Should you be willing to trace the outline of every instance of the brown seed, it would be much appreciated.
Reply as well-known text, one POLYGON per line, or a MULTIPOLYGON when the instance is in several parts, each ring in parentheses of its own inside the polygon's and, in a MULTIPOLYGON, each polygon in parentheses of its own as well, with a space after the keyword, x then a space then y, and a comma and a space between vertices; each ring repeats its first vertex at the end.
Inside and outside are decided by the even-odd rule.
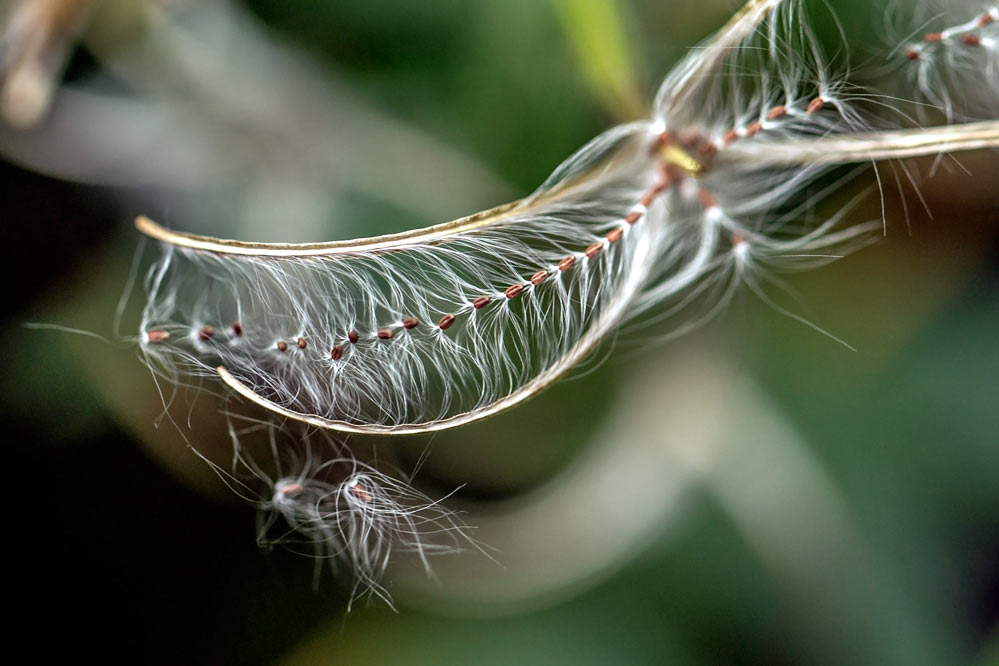
POLYGON ((410 330, 417 327, 419 324, 419 320, 414 317, 408 317, 403 320, 403 326, 406 330, 410 330))
POLYGON ((392 338, 394 334, 392 330, 385 328, 378 330, 377 335, 379 339, 387 340, 392 338))
POLYGON ((304 338, 300 337, 297 340, 297 345, 300 349, 304 350, 307 346, 307 342, 304 338))
POLYGON ((300 493, 304 490, 304 486, 298 483, 294 483, 283 486, 280 491, 283 496, 287 497, 291 497, 300 493))
POLYGON ((932 43, 937 43, 943 41, 943 37, 942 33, 927 33, 925 36, 925 41, 932 43))
POLYGON ((286 342, 282 341, 278 341, 276 344, 277 349, 282 352, 285 352, 288 348, 288 346, 286 342))
POLYGON ((369 503, 372 501, 372 497, 363 484, 357 483, 349 487, 349 491, 357 498, 364 502, 369 503))
POLYGON ((724 144, 730 144, 736 141, 739 137, 738 131, 736 129, 732 129, 726 133, 724 137, 724 144))
POLYGON ((559 262, 558 267, 560 271, 568 271, 575 263, 577 259, 573 256, 568 256, 559 262))
POLYGON ((533 275, 530 279, 530 281, 533 285, 538 286, 544 282, 548 277, 550 273, 546 270, 540 270, 533 275))
POLYGON ((809 104, 807 108, 807 114, 813 114, 819 112, 825 106, 825 101, 820 97, 819 97, 812 100, 809 104))
MULTIPOLYGON (((630 224, 635 224, 642 216, 642 212, 634 211, 627 214, 625 218, 625 221, 630 224)), ((644 198, 643 200, 643 205, 648 205, 644 203, 644 198)))
POLYGON ((438 324, 438 326, 441 330, 445 330, 451 326, 452 326, 456 319, 455 314, 447 314, 441 318, 438 324))
POLYGON ((235 336, 239 337, 243 335, 243 328, 240 322, 237 321, 233 323, 232 329, 235 336))
POLYGON ((595 242, 586 248, 585 253, 587 257, 592 259, 596 257, 603 251, 604 247, 601 242, 595 242))
POLYGON ((505 290, 505 294, 508 299, 513 299, 520 295, 523 291, 525 287, 521 284, 512 285, 505 290))
POLYGON ((201 341, 206 341, 212 338, 215 332, 212 326, 203 326, 199 331, 198 336, 201 341))
POLYGON ((640 201, 640 204, 645 207, 649 207, 655 198, 656 194, 653 190, 651 190, 645 194, 640 201))
POLYGON ((770 110, 767 116, 769 120, 776 120, 785 116, 787 111, 785 106, 777 106, 770 110))
POLYGON ((978 24, 981 28, 989 25, 996 20, 994 16, 993 16, 991 12, 986 13, 979 19, 978 24))
POLYGON ((163 342, 169 339, 170 335, 169 331, 161 330, 153 330, 147 332, 147 339, 149 343, 158 343, 163 342))
POLYGON ((491 302, 491 297, 483 295, 475 299, 472 304, 474 308, 478 310, 483 308, 491 302))
POLYGON ((755 122, 746 128, 746 135, 751 137, 758 134, 763 130, 761 122, 755 122))
POLYGON ((668 131, 660 134, 658 138, 658 142, 660 146, 665 147, 673 144, 674 140, 673 136, 668 131))
POLYGON ((348 333, 348 339, 352 344, 356 344, 359 339, 359 334, 354 329, 348 333))
POLYGON ((615 229, 608 233, 606 237, 609 243, 615 243, 619 241, 624 233, 624 229, 621 227, 615 229))
POLYGON ((913 60, 913 61, 921 59, 921 52, 915 49, 911 49, 907 51, 906 56, 909 60, 913 60))
POLYGON ((717 200, 708 190, 701 188, 698 192, 698 197, 702 205, 706 208, 712 208, 717 206, 717 200))
POLYGON ((336 361, 340 360, 343 354, 343 348, 339 345, 335 345, 331 351, 331 356, 332 360, 336 361))
POLYGON ((981 45, 981 38, 977 35, 971 33, 967 33, 962 36, 962 40, 967 46, 977 47, 981 45))

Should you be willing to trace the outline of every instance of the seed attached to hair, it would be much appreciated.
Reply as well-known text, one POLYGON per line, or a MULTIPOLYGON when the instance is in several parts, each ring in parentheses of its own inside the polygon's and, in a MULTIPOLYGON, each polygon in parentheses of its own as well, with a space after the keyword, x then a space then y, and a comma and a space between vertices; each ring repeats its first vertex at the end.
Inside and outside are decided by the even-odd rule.
POLYGON ((147 339, 149 343, 158 343, 163 342, 169 339, 170 335, 169 331, 161 330, 153 330, 147 332, 147 339))
POLYGON ((546 270, 540 270, 533 275, 530 279, 530 281, 533 285, 538 286, 544 282, 548 277, 550 273, 546 270))
POLYGON ((989 25, 996 20, 991 12, 987 12, 979 19, 978 23, 979 27, 985 27, 989 25))
POLYGON ((199 331, 198 336, 201 341, 207 341, 213 337, 215 330, 210 326, 203 326, 199 331))
POLYGON ((568 270, 575 264, 576 260, 575 256, 568 256, 559 262, 558 266, 559 270, 564 272, 568 270))
POLYGON ((419 320, 414 317, 408 317, 403 320, 403 326, 406 330, 410 330, 417 327, 419 324, 419 320))
POLYGON ((609 243, 617 243, 622 237, 625 230, 621 227, 615 229, 608 233, 606 237, 609 243))
POLYGON ((348 333, 348 339, 352 344, 356 344, 359 339, 359 334, 354 329, 348 333))
POLYGON ((392 338, 394 334, 392 330, 385 328, 378 330, 377 335, 379 339, 387 340, 392 338))
POLYGON ((439 320, 438 326, 441 330, 445 330, 451 326, 455 322, 456 318, 454 314, 446 314, 439 320))
POLYGON ((336 361, 340 360, 343 354, 343 348, 339 345, 335 345, 331 351, 331 356, 332 360, 336 361))
POLYGON ((474 308, 478 310, 483 308, 491 302, 491 297, 483 295, 475 299, 472 304, 474 308))
POLYGON ((283 496, 288 497, 292 497, 304 491, 304 486, 299 483, 295 483, 291 484, 288 484, 281 487, 280 492, 283 496))
POLYGON ((232 329, 235 336, 240 337, 243 335, 243 328, 240 322, 237 321, 232 324, 232 329))
POLYGON ((523 291, 525 287, 521 284, 512 285, 505 290, 505 294, 508 299, 513 299, 520 295, 523 291))
POLYGON ((943 41, 943 37, 942 33, 927 33, 925 36, 925 41, 932 43, 937 43, 943 41))
POLYGON ((962 40, 967 46, 977 47, 981 45, 981 38, 977 35, 968 33, 962 36, 962 40))
POLYGON ((819 97, 812 100, 809 104, 807 108, 807 114, 814 114, 822 110, 826 102, 820 97, 819 97))
POLYGON ((776 120, 781 118, 785 116, 787 112, 786 107, 781 105, 782 106, 777 106, 770 110, 767 116, 768 120, 776 120))
POLYGON ((283 352, 287 351, 288 347, 287 343, 283 341, 278 341, 276 344, 277 349, 282 352, 283 352))
POLYGON ((909 60, 913 60, 913 61, 921 59, 921 54, 918 50, 914 49, 909 49, 906 54, 906 56, 909 60))
POLYGON ((603 251, 604 247, 601 242, 595 242, 585 249, 585 254, 587 257, 592 259, 596 257, 603 251))
POLYGON ((349 492, 358 499, 366 503, 370 503, 372 501, 372 497, 363 484, 358 483, 349 486, 349 492))
POLYGON ((717 206, 717 199, 708 190, 701 188, 698 192, 698 197, 703 207, 707 209, 717 206))
POLYGON ((723 140, 725 144, 730 144, 734 142, 739 138, 739 132, 735 129, 730 129, 725 135, 723 140))
MULTIPOLYGON (((642 216, 642 212, 636 211, 632 211, 625 216, 625 221, 630 224, 634 224, 640 220, 642 216)), ((645 204, 645 198, 643 198, 642 203, 643 206, 647 206, 649 204, 645 204)), ((649 197, 648 193, 645 197, 649 197)), ((651 197, 649 202, 651 204, 651 197)))
POLYGON ((761 122, 755 122, 747 127, 746 131, 746 135, 751 137, 759 134, 763 130, 761 122))
POLYGON ((304 350, 307 346, 307 342, 306 341, 303 337, 299 337, 297 340, 297 345, 300 349, 304 350))

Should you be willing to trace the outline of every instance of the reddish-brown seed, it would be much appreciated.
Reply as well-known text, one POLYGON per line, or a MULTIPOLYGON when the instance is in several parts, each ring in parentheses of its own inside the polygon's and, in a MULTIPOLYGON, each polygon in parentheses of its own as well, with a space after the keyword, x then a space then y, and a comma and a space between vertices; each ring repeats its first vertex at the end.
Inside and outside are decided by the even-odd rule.
POLYGON ((475 299, 472 304, 475 309, 482 309, 490 303, 491 297, 483 295, 475 299))
POLYGON ((243 328, 240 322, 237 321, 232 324, 232 329, 235 336, 239 337, 243 335, 243 328))
POLYGON ((406 330, 410 330, 417 327, 419 324, 419 320, 414 317, 408 317, 403 320, 403 326, 406 330))
POLYGON ((356 344, 359 339, 359 335, 357 331, 353 330, 348 333, 348 339, 352 344, 356 344))
POLYGON ((813 114, 819 112, 825 106, 825 101, 820 97, 819 97, 812 100, 809 104, 807 108, 807 114, 813 114))
POLYGON ((304 486, 298 483, 294 483, 283 486, 280 491, 283 496, 288 497, 295 495, 304 491, 304 486))
POLYGON ((546 270, 540 270, 533 275, 530 279, 530 281, 533 285, 538 286, 544 282, 548 277, 550 273, 546 270))
POLYGON ((586 256, 592 259, 596 257, 603 251, 604 247, 601 242, 595 242, 586 248, 585 253, 586 256))
POLYGON ((787 114, 786 106, 777 106, 770 110, 767 116, 768 120, 775 120, 779 119, 783 117, 787 114))
POLYGON ((913 60, 913 61, 921 59, 921 52, 915 49, 911 49, 907 51, 906 56, 909 60, 913 60))
POLYGON ((705 209, 717 206, 717 200, 712 193, 702 187, 698 192, 698 198, 705 209))
POLYGON ((377 337, 384 340, 391 339, 394 334, 392 330, 385 328, 377 330, 377 337))
POLYGON ((967 33, 962 36, 962 40, 967 46, 977 47, 981 45, 981 38, 977 35, 971 33, 967 33))
POLYGON ((763 130, 761 122, 755 122, 746 128, 746 135, 751 137, 758 134, 763 130))
POLYGON ((609 243, 615 243, 620 240, 624 232, 623 228, 620 227, 615 229, 608 233, 606 237, 609 243))
POLYGON ((447 314, 441 318, 438 324, 438 326, 441 330, 445 330, 451 326, 452 326, 456 319, 455 314, 447 314))
POLYGON ((276 344, 277 349, 282 352, 285 352, 288 348, 288 346, 286 342, 282 341, 278 341, 276 344))
POLYGON ((559 262, 558 267, 560 271, 566 271, 570 269, 576 262, 576 258, 573 256, 568 256, 559 262))
POLYGON ((632 211, 626 215, 625 220, 627 223, 632 224, 636 223, 642 217, 642 213, 638 211, 632 211))
POLYGON ((332 360, 336 361, 340 360, 343 354, 343 348, 339 345, 337 345, 332 348, 331 352, 331 356, 332 360))
POLYGON ((658 141, 659 145, 664 147, 674 144, 674 138, 668 131, 661 133, 658 137, 658 141))
POLYGON ((304 338, 300 337, 299 337, 297 341, 297 345, 300 349, 304 350, 307 346, 307 342, 304 338))
POLYGON ((524 291, 524 286, 521 284, 514 284, 509 287, 505 290, 505 294, 508 299, 513 299, 520 295, 524 291))
POLYGON ((725 134, 724 139, 724 144, 730 144, 736 141, 739 137, 738 130, 732 129, 725 134))
POLYGON ((149 343, 158 343, 163 342, 169 339, 170 335, 169 331, 161 330, 153 330, 147 332, 147 339, 149 343))
POLYGON ((212 338, 215 332, 212 326, 203 326, 199 331, 198 336, 201 341, 206 341, 212 338))
POLYGON ((932 43, 937 43, 943 41, 943 37, 942 33, 927 33, 925 36, 925 41, 932 43))
POLYGON ((981 28, 989 25, 996 20, 994 16, 993 16, 991 12, 987 12, 979 19, 978 24, 981 28))
POLYGON ((369 503, 372 501, 372 497, 363 484, 357 483, 352 486, 349 489, 352 495, 364 502, 369 503))
POLYGON ((656 195, 655 190, 650 190, 644 195, 640 201, 640 204, 646 208, 650 206, 654 199, 656 195))

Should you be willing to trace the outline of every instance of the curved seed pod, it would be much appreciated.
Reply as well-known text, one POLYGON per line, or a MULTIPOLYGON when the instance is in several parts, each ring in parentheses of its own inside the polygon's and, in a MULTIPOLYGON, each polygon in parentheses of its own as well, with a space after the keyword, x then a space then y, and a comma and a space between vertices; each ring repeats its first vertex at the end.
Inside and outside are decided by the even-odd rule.
POLYGON ((228 241, 171 232, 142 217, 137 227, 164 244, 164 254, 147 279, 149 301, 142 324, 142 349, 151 365, 165 375, 217 373, 231 389, 277 414, 333 430, 389 434, 427 432, 461 425, 506 410, 540 392, 577 364, 630 317, 673 300, 663 318, 703 296, 714 302, 705 316, 713 314, 741 282, 758 291, 757 271, 817 265, 869 241, 881 222, 843 225, 846 209, 828 219, 808 220, 808 212, 843 179, 817 191, 808 187, 833 166, 999 146, 999 122, 994 120, 926 129, 883 118, 884 95, 861 90, 826 60, 797 0, 752 0, 723 30, 681 63, 662 85, 650 120, 612 129, 573 155, 529 198, 440 226, 377 238, 298 245, 228 241))

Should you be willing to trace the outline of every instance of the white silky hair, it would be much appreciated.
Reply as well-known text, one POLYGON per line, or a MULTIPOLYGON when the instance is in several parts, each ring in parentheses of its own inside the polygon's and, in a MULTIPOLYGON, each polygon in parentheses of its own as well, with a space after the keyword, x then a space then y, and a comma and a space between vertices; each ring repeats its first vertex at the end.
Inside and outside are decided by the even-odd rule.
MULTIPOLYGON (((164 241, 162 255, 146 279, 149 300, 141 325, 141 352, 161 376, 177 381, 188 375, 220 376, 231 389, 277 414, 333 430, 395 434, 431 431, 461 425, 510 408, 545 389, 638 314, 661 318, 708 294, 720 307, 743 282, 758 290, 760 273, 821 264, 869 242, 882 227, 881 221, 847 224, 848 207, 825 219, 814 218, 816 205, 855 171, 833 175, 829 187, 816 186, 817 179, 846 163, 999 145, 997 124, 919 129, 914 115, 897 109, 887 90, 862 88, 844 58, 828 58, 807 23, 802 0, 753 0, 716 36, 690 54, 663 82, 649 119, 609 130, 569 158, 536 192, 521 202, 447 225, 381 239, 301 246, 228 242, 171 233, 146 221, 144 229, 164 241), (913 130, 932 139, 914 141, 913 130)), ((905 46, 890 54, 912 68, 908 98, 932 106, 949 122, 975 118, 995 121, 998 107, 981 104, 996 94, 995 4, 960 0, 939 5, 916 1, 904 21, 915 26, 928 11, 945 38, 925 44, 927 58, 912 58, 905 46), (970 77, 979 77, 977 96, 961 97, 970 77)))
POLYGON ((392 606, 392 597, 381 581, 393 553, 412 552, 430 576, 430 556, 457 553, 470 548, 483 552, 458 514, 442 504, 454 491, 435 501, 413 487, 409 480, 399 480, 354 457, 348 448, 334 440, 330 434, 297 424, 278 426, 272 423, 261 423, 238 430, 230 420, 229 432, 233 448, 232 462, 228 469, 204 457, 228 487, 258 510, 258 545, 268 548, 281 546, 316 559, 316 586, 324 563, 336 573, 340 563, 352 574, 351 604, 362 598, 377 598, 392 606), (269 446, 253 449, 242 444, 243 437, 265 429, 269 446))

